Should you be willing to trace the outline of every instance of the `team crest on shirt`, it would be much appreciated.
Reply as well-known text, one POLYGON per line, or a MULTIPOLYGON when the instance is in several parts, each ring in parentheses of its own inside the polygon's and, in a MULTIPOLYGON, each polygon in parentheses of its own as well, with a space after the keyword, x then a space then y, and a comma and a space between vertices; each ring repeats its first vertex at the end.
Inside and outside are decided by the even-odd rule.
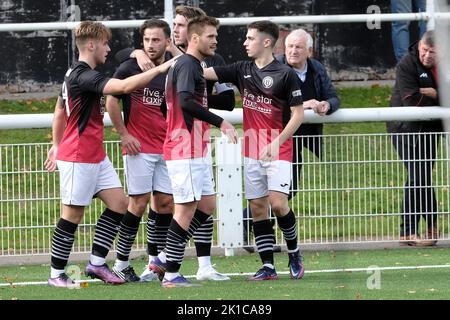
POLYGON ((274 81, 272 77, 268 76, 267 76, 263 78, 262 83, 264 87, 268 89, 268 88, 272 87, 274 81))
POLYGON ((203 68, 207 68, 208 67, 205 61, 201 61, 201 67, 203 68))

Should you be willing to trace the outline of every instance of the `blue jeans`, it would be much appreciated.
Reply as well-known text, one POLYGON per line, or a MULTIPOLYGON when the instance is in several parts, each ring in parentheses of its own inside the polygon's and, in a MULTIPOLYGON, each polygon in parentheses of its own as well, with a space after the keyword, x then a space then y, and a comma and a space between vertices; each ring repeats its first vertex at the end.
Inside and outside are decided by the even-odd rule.
MULTIPOLYGON (((409 29, 410 21, 392 21, 392 39, 395 56, 398 62, 408 51, 410 44, 410 38, 409 29)), ((391 0, 391 13, 402 13, 425 12, 426 10, 426 0, 391 0)), ((422 20, 419 22, 420 34, 420 38, 426 31, 426 21, 422 20)))

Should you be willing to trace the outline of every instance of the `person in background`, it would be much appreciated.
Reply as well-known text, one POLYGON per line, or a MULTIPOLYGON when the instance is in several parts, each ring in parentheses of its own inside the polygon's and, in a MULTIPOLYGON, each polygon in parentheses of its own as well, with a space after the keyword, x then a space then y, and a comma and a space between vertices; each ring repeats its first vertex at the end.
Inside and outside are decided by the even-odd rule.
MULTIPOLYGON (((410 21, 392 21, 392 42, 394 50, 395 57, 398 63, 404 55, 408 53, 408 49, 410 45, 410 21)), ((391 0, 391 13, 401 13, 426 12, 426 0, 391 0)), ((422 20, 419 23, 419 38, 421 38, 426 31, 426 21, 422 20)))
MULTIPOLYGON (((403 197, 403 211, 400 238, 402 245, 419 246, 432 246, 436 244, 438 237, 437 214, 438 210, 433 185, 433 170, 436 159, 438 145, 443 128, 441 120, 435 121, 393 121, 387 123, 387 131, 392 134, 392 142, 407 171, 407 177, 403 197), (418 231, 418 225, 422 216, 427 226, 427 233, 420 238, 418 231)), ((396 80, 391 99, 390 105, 398 107, 405 106, 439 106, 439 93, 437 59, 434 31, 427 31, 418 43, 411 46, 408 53, 401 59, 396 68, 396 80)))

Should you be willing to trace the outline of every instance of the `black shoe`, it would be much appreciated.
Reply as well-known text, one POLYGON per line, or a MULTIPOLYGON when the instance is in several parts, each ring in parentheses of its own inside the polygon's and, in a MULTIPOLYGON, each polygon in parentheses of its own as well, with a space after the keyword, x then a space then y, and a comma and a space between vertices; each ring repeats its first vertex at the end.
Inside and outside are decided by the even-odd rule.
POLYGON ((249 253, 253 253, 255 252, 255 248, 252 246, 243 246, 243 249, 249 253))
POLYGON ((302 257, 300 254, 299 250, 294 253, 290 253, 288 254, 289 260, 288 267, 289 267, 291 279, 299 279, 303 278, 305 270, 302 259, 302 257))
POLYGON ((129 266, 124 269, 120 271, 118 270, 117 270, 114 266, 112 270, 115 275, 122 279, 126 282, 139 282, 140 280, 139 275, 138 277, 133 268, 134 267, 129 266))

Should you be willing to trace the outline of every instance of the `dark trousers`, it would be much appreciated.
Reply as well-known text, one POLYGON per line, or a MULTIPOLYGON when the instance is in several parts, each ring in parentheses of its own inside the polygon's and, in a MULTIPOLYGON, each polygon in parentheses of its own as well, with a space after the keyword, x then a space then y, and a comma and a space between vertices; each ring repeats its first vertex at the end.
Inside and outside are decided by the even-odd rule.
POLYGON ((299 180, 302 167, 303 163, 302 151, 304 147, 310 150, 314 154, 321 160, 322 156, 321 149, 322 151, 322 136, 311 136, 307 137, 297 136, 293 142, 293 154, 292 171, 293 169, 292 178, 291 191, 289 195, 289 200, 295 196, 299 190, 299 180))
POLYGON ((401 236, 414 235, 417 233, 417 226, 422 216, 425 220, 428 228, 435 227, 437 220, 437 208, 436 199, 432 182, 432 173, 436 158, 436 154, 440 136, 440 133, 420 135, 419 134, 397 135, 392 136, 393 144, 403 162, 404 166, 407 171, 407 179, 404 190, 403 201, 403 212, 401 228, 401 236))

